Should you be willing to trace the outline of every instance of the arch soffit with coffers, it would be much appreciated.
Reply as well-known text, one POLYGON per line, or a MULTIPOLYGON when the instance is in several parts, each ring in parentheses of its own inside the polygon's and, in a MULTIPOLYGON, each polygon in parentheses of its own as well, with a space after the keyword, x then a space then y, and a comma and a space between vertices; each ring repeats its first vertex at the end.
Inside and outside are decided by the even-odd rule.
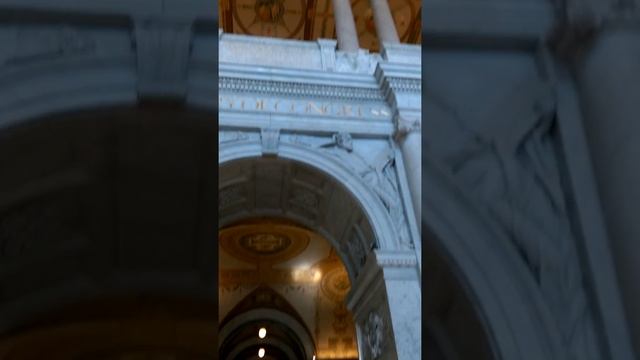
MULTIPOLYGON (((292 161, 314 169, 320 172, 344 188, 351 195, 370 226, 374 236, 377 247, 381 250, 399 250, 401 246, 394 233, 392 220, 383 203, 361 179, 338 160, 313 150, 294 144, 280 143, 278 150, 278 157, 284 160, 292 161)), ((219 151, 219 168, 237 161, 256 159, 263 156, 261 143, 254 141, 220 144, 219 151)), ((324 229, 320 229, 309 223, 305 223, 304 219, 294 219, 303 225, 311 227, 333 244, 346 265, 350 265, 339 245, 338 240, 324 229)), ((352 282, 356 279, 352 269, 348 266, 352 282)), ((232 218, 229 222, 241 220, 232 218)), ((220 223, 221 228, 226 224, 220 223)))

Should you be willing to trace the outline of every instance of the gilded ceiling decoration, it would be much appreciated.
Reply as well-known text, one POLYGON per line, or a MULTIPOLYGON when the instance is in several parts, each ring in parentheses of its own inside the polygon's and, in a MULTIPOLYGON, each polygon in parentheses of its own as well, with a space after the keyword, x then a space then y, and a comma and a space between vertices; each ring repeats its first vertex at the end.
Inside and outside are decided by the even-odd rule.
POLYGON ((256 219, 235 224, 219 231, 219 244, 221 252, 219 279, 222 326, 232 318, 252 308, 273 308, 291 314, 305 324, 312 334, 319 359, 339 358, 344 359, 358 358, 355 328, 351 314, 344 303, 351 286, 347 271, 335 250, 324 238, 308 229, 278 219, 256 219))
POLYGON ((224 250, 234 257, 243 261, 250 263, 268 263, 273 264, 283 262, 292 258, 304 251, 308 245, 310 240, 310 236, 308 231, 299 227, 293 226, 287 224, 267 222, 269 223, 251 224, 234 226, 220 231, 219 238, 220 244, 224 250))
MULTIPOLYGON (((220 21, 224 32, 250 35, 302 40, 314 40, 320 38, 336 39, 335 26, 331 0, 219 0, 219 7, 220 21)), ((395 21, 397 30, 402 42, 417 44, 421 42, 421 0, 388 0, 395 21)), ((378 50, 379 46, 369 0, 351 0, 354 17, 361 47, 374 51, 378 50)))

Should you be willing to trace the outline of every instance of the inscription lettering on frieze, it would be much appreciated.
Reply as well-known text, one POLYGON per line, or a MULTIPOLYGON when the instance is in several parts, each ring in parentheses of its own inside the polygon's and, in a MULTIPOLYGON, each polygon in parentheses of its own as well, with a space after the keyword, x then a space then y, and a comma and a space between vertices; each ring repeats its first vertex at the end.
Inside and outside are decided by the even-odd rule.
POLYGON ((379 104, 361 103, 352 103, 336 101, 286 99, 247 97, 231 95, 221 95, 219 98, 219 109, 224 110, 248 112, 259 112, 274 113, 288 115, 320 116, 364 119, 368 118, 375 119, 390 119, 391 115, 390 109, 384 105, 379 104))

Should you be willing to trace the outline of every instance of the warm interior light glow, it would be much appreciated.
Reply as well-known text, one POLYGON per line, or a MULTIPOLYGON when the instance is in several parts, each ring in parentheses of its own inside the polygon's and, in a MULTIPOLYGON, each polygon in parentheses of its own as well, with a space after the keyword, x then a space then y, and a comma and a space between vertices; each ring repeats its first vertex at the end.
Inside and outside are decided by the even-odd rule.
POLYGON ((322 272, 318 269, 314 269, 306 267, 301 267, 292 269, 292 277, 294 281, 299 282, 310 282, 315 283, 319 282, 322 278, 322 272))
POLYGON ((321 271, 317 270, 316 270, 313 275, 313 278, 314 282, 317 282, 321 280, 322 276, 322 275, 321 271))
POLYGON ((265 350, 264 348, 260 348, 258 352, 258 356, 259 358, 263 358, 265 354, 265 350))
POLYGON ((316 360, 316 356, 314 355, 313 354, 313 359, 311 360, 316 360))
POLYGON ((265 338, 267 333, 266 328, 263 327, 259 329, 258 335, 260 339, 264 339, 265 338))

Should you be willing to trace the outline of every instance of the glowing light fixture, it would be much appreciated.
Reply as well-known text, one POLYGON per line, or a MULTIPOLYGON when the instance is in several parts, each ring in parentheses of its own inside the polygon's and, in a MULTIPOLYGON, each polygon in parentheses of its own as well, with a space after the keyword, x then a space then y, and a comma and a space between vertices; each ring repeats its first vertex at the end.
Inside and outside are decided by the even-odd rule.
POLYGON ((266 328, 263 327, 259 329, 258 335, 260 339, 264 339, 266 336, 267 332, 266 328))
POLYGON ((265 355, 265 350, 264 348, 260 348, 258 352, 258 356, 259 358, 263 358, 265 355))

